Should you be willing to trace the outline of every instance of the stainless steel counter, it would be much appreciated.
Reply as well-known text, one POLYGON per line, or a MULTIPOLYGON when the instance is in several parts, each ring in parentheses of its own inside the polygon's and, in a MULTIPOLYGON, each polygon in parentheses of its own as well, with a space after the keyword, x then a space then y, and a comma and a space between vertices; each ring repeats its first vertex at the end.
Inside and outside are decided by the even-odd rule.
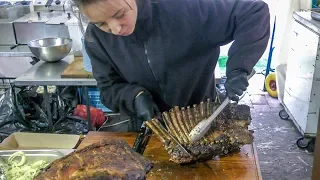
MULTIPOLYGON (((74 59, 74 55, 70 53, 67 57, 60 61, 56 63, 49 63, 42 61, 40 61, 28 70, 23 74, 17 78, 15 79, 14 83, 16 86, 43 85, 69 86, 96 86, 97 84, 96 80, 94 79, 82 78, 61 78, 61 74, 65 69, 68 65, 72 63, 74 59)), ((216 78, 216 82, 218 85, 221 81, 221 76, 220 71, 218 66, 215 70, 216 78)))
MULTIPOLYGON (((74 61, 74 56, 72 53, 62 60, 58 62, 54 63, 49 63, 42 61, 40 61, 33 66, 23 74, 14 80, 14 84, 17 86, 28 86, 32 85, 37 86, 47 86, 51 85, 62 86, 85 86, 86 102, 89 102, 88 86, 96 86, 97 84, 96 79, 65 78, 61 78, 61 74, 68 66, 70 64, 74 61)), ((47 114, 49 122, 49 127, 52 127, 52 119, 51 108, 48 99, 48 95, 47 88, 43 88, 45 89, 44 95, 45 93, 45 100, 47 108, 47 114)), ((221 81, 221 75, 218 66, 215 70, 216 78, 216 82, 218 85, 221 81)), ((90 113, 88 113, 88 129, 92 131, 92 126, 90 117, 90 113)), ((89 103, 86 104, 87 112, 90 112, 90 107, 89 103)))
POLYGON ((298 22, 312 31, 317 34, 320 35, 320 22, 312 19, 311 14, 311 12, 294 12, 293 14, 293 18, 298 22))
POLYGON ((0 46, 0 57, 29 57, 33 56, 29 49, 27 45, 20 45, 11 50, 10 47, 12 46, 0 46))
POLYGON ((70 64, 73 62, 74 58, 73 53, 62 60, 58 62, 54 63, 49 63, 42 61, 40 61, 28 70, 23 74, 17 78, 15 79, 14 84, 17 86, 41 85, 45 86, 45 85, 68 86, 94 86, 98 85, 95 79, 77 78, 61 78, 61 74, 65 69, 70 64))

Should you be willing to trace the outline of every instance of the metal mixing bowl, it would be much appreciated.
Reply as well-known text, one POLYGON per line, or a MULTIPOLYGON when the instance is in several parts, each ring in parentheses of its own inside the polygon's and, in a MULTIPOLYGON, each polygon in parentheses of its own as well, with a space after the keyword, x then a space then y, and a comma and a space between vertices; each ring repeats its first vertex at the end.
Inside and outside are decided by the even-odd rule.
POLYGON ((44 39, 39 39, 28 42, 28 46, 33 55, 37 57, 37 58, 47 62, 56 62, 61 60, 68 55, 71 50, 72 46, 72 39, 68 38, 42 38, 44 39))

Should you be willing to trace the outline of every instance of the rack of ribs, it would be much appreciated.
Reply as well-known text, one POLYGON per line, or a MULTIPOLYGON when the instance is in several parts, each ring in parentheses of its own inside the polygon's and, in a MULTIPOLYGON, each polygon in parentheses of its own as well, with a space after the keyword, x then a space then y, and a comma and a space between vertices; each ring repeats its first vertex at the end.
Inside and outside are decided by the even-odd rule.
POLYGON ((177 106, 162 114, 162 120, 154 119, 146 122, 146 124, 160 140, 170 156, 170 160, 176 163, 184 165, 208 160, 218 156, 222 156, 240 150, 241 146, 247 144, 251 144, 253 141, 253 131, 249 131, 248 127, 251 122, 250 107, 246 105, 229 104, 220 114, 212 124, 210 129, 205 136, 197 142, 191 143, 189 140, 188 136, 191 130, 201 121, 208 118, 219 105, 220 103, 217 99, 214 103, 209 99, 205 102, 193 105, 193 107, 181 108, 177 106), (171 137, 175 138, 189 153, 189 155, 182 151, 172 139, 171 137))

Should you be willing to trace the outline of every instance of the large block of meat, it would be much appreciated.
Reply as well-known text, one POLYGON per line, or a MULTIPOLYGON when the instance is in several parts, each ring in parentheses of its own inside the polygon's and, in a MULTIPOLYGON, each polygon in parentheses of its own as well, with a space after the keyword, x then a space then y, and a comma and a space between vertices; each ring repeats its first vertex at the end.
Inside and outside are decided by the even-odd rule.
POLYGON ((202 139, 197 142, 193 143, 190 142, 188 136, 190 132, 198 123, 204 119, 207 119, 220 104, 219 100, 213 102, 209 99, 205 102, 201 102, 200 104, 185 108, 175 107, 168 112, 164 112, 162 115, 162 121, 155 119, 147 122, 146 124, 157 136, 161 141, 170 156, 170 160, 180 164, 189 164, 208 160, 218 156, 225 155, 232 152, 238 151, 242 145, 253 143, 253 138, 252 131, 248 131, 248 127, 251 122, 250 107, 246 105, 241 105, 229 104, 216 119, 207 133, 202 139), (183 152, 172 139, 172 137, 178 141, 191 155, 191 156, 183 152))
POLYGON ((131 147, 123 140, 117 139, 107 139, 97 143, 93 144, 81 149, 51 163, 48 168, 38 175, 35 180, 95 180, 101 179, 116 180, 143 180, 146 178, 146 174, 150 171, 153 165, 148 159, 133 151, 131 147))

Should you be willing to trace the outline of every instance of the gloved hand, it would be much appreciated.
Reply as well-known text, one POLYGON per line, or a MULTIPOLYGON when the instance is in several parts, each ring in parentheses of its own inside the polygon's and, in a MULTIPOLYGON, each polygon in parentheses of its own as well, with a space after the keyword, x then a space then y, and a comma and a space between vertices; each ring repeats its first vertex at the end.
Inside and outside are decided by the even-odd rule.
POLYGON ((152 119, 157 115, 159 111, 157 106, 156 106, 148 93, 142 92, 144 93, 142 93, 136 97, 134 103, 136 115, 138 119, 138 120, 143 121, 151 120, 152 119))
POLYGON ((237 96, 241 96, 248 86, 249 85, 247 77, 248 75, 246 71, 239 69, 231 71, 227 75, 227 79, 224 86, 225 86, 227 98, 228 96, 230 100, 237 101, 239 100, 239 97, 237 96))

